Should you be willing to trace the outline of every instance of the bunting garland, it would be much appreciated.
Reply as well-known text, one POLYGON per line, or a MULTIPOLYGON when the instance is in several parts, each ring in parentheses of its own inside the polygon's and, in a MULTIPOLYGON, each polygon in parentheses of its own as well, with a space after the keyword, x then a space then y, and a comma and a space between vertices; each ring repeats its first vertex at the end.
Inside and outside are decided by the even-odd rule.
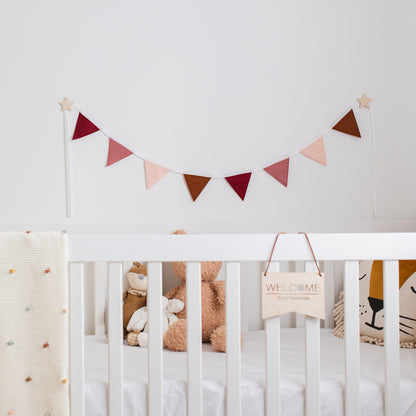
MULTIPOLYGON (((132 155, 141 158, 144 162, 146 189, 150 189, 169 172, 182 174, 192 199, 195 202, 212 178, 224 178, 242 201, 244 201, 253 171, 264 170, 286 188, 288 184, 290 160, 295 154, 299 153, 322 165, 326 166, 327 162, 324 141, 324 135, 332 130, 347 134, 361 139, 361 134, 352 108, 350 108, 332 125, 314 140, 305 145, 298 151, 261 169, 256 169, 243 173, 212 177, 201 175, 189 174, 182 171, 167 168, 159 165, 135 153, 111 137, 88 118, 78 109, 79 113, 71 140, 68 136, 67 118, 65 116, 65 133, 66 147, 68 142, 88 136, 98 131, 107 136, 109 140, 107 160, 106 167, 110 166, 132 155)), ((76 108, 73 102, 65 98, 61 103, 61 108, 64 113, 72 110, 72 106, 76 108)), ((362 98, 358 99, 360 106, 369 108, 370 99, 364 94, 362 98)), ((70 216, 70 189, 67 189, 67 215, 70 216)), ((69 175, 69 153, 67 159, 67 178, 69 175)), ((70 188, 70 181, 67 179, 67 188, 70 188)))

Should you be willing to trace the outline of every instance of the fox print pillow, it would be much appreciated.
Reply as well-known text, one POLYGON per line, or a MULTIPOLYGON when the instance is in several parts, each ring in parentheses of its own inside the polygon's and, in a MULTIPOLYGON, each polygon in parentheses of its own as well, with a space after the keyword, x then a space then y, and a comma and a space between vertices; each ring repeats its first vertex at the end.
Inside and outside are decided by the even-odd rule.
MULTIPOLYGON (((384 308, 383 285, 383 261, 361 261, 359 268, 359 299, 360 329, 361 341, 383 345, 384 337, 384 308)), ((399 260, 399 319, 400 341, 402 347, 415 348, 416 338, 416 260, 399 260)), ((341 293, 340 300, 335 306, 334 312, 335 324, 335 335, 343 337, 344 321, 344 314, 343 293, 341 293)))

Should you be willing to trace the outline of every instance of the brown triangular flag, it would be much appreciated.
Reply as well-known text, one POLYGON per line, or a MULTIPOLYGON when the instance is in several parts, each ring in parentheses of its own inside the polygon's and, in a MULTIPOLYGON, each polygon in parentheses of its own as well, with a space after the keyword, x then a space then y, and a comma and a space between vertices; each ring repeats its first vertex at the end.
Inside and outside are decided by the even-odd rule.
POLYGON ((209 177, 200 176, 194 175, 184 174, 184 177, 193 201, 195 201, 203 190, 211 178, 209 177))
POLYGON ((351 109, 336 125, 332 127, 332 129, 348 134, 352 135, 356 137, 361 138, 360 132, 356 120, 353 110, 351 109))

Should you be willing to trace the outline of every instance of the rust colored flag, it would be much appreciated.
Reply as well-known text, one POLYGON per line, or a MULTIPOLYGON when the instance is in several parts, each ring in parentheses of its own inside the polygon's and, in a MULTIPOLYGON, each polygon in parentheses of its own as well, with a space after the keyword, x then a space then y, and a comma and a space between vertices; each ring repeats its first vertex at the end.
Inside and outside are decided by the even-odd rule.
POLYGON ((200 176, 196 175, 184 174, 184 177, 193 201, 195 201, 203 190, 210 180, 212 178, 208 177, 200 176))
POLYGON ((339 122, 332 127, 332 129, 360 138, 361 138, 360 132, 359 129, 353 110, 351 109, 339 122))

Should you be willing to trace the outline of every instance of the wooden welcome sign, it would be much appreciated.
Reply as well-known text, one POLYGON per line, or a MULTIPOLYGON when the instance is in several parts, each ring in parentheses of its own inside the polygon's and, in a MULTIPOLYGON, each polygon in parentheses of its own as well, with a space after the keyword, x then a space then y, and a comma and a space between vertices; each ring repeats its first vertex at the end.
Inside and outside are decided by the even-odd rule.
POLYGON ((270 264, 279 234, 285 234, 280 232, 276 237, 268 263, 266 270, 262 275, 262 318, 265 319, 285 314, 291 312, 295 312, 325 320, 325 285, 324 274, 321 273, 308 237, 306 233, 300 233, 304 234, 311 251, 318 273, 311 272, 307 273, 290 273, 268 272, 270 264))
POLYGON ((291 312, 296 312, 321 319, 325 319, 325 289, 324 274, 314 273, 284 273, 271 272, 262 274, 262 318, 265 319, 285 314, 291 312))

